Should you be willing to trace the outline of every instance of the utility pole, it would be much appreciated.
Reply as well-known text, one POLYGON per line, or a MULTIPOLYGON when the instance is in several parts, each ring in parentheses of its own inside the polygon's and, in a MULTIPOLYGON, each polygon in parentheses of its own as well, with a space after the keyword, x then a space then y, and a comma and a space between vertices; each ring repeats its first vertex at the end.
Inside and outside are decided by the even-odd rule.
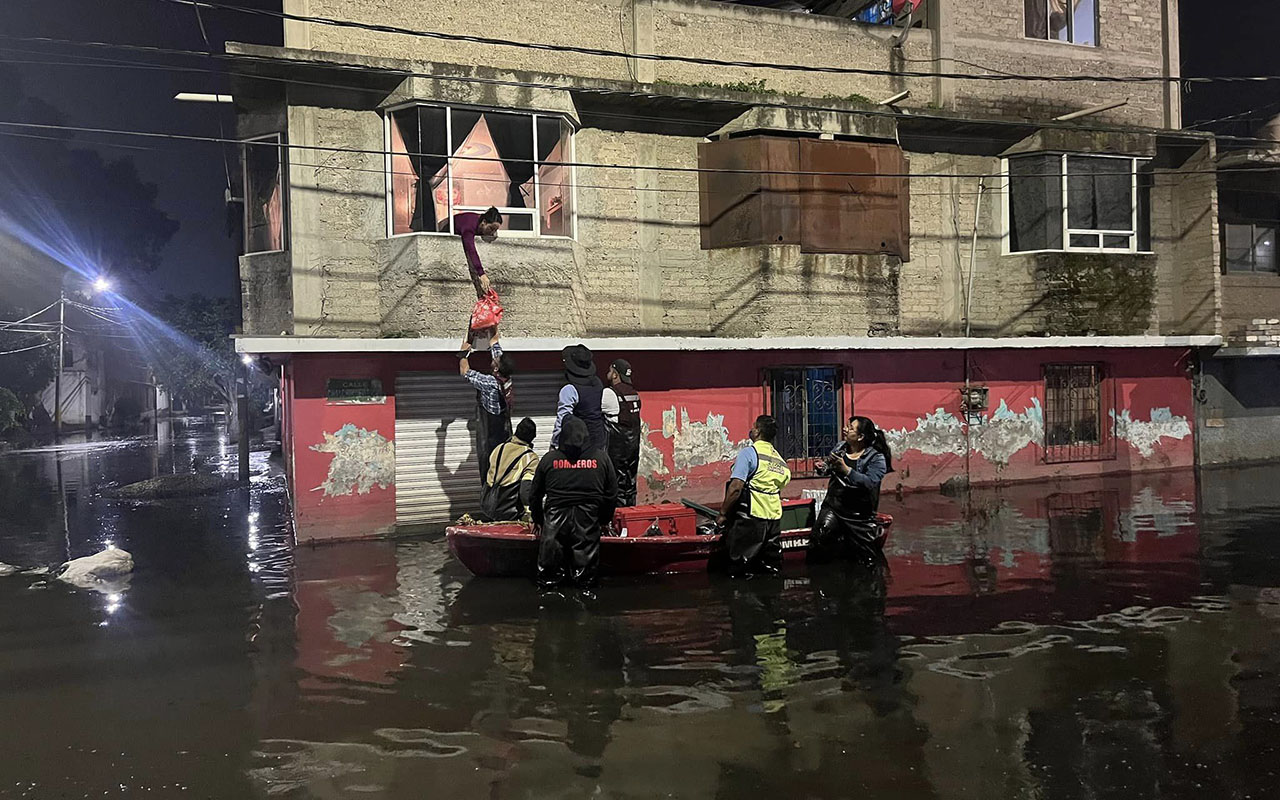
POLYGON ((65 287, 60 287, 59 310, 59 324, 58 347, 56 358, 57 369, 55 375, 55 408, 54 412, 55 430, 55 435, 60 436, 62 432, 62 377, 64 365, 65 339, 65 306, 66 300, 65 287))
POLYGON ((249 460, 250 456, 249 425, 248 365, 243 357, 237 367, 238 376, 237 385, 237 415, 239 419, 238 478, 241 483, 248 483, 250 478, 249 460))

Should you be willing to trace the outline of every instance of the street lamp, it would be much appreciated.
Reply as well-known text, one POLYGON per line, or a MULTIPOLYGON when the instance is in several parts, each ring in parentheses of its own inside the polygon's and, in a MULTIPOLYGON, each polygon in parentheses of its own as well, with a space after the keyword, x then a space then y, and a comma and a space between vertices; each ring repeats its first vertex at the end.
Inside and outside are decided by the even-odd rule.
MULTIPOLYGON (((65 308, 67 300, 66 283, 66 273, 60 281, 58 341, 57 360, 57 369, 55 373, 55 407, 54 412, 55 436, 60 436, 62 432, 62 380, 65 363, 65 336, 66 332, 65 317, 65 308)), ((95 293, 102 293, 112 290, 112 281, 104 275, 100 275, 89 284, 91 291, 95 293)))

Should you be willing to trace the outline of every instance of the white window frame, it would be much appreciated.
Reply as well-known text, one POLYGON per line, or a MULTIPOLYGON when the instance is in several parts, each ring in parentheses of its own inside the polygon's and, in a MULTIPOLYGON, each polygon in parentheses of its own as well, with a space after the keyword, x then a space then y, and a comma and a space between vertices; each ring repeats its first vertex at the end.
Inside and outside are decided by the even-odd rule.
POLYGON ((261 255, 287 252, 289 248, 289 235, 290 225, 288 179, 288 161, 284 135, 281 131, 269 134, 241 139, 241 160, 242 225, 243 229, 241 245, 245 255, 261 255), (249 165, 248 152, 253 142, 275 141, 279 150, 279 167, 282 214, 281 247, 275 250, 251 250, 249 246, 250 228, 249 165))
POLYGON ((1141 165, 1152 162, 1150 158, 1134 156, 1072 152, 1048 153, 1041 152, 1003 158, 1001 162, 1002 194, 1002 252, 1006 255, 1059 252, 1114 253, 1150 254, 1155 251, 1139 249, 1138 176, 1141 165), (1009 173, 1009 161, 1014 157, 1057 155, 1059 159, 1059 169, 1062 197, 1062 247, 1033 250, 1011 250, 1010 211, 1011 180, 1009 173), (1069 224, 1068 157, 1076 157, 1118 159, 1131 162, 1131 231, 1071 228, 1069 224), (1071 245, 1071 234, 1084 235, 1098 235, 1098 247, 1076 246, 1071 245), (1103 246, 1104 237, 1110 235, 1128 235, 1130 244, 1127 248, 1107 247, 1103 246))
MULTIPOLYGON (((1080 43, 1075 41, 1074 30, 1074 13, 1067 14, 1067 25, 1068 37, 1066 41, 1049 37, 1047 28, 1045 37, 1026 36, 1026 4, 1024 0, 1023 5, 1023 38, 1027 40, 1049 42, 1080 47, 1096 48, 1100 46, 1101 12, 1101 4, 1103 0, 1094 0, 1094 43, 1080 43)), ((1049 11, 1048 7, 1051 0, 1038 0, 1045 6, 1046 20, 1046 27, 1049 11)))
POLYGON ((532 129, 533 154, 538 154, 538 119, 551 118, 569 125, 569 175, 572 209, 568 222, 569 234, 541 234, 541 213, 539 168, 543 162, 535 162, 533 171, 534 191, 534 208, 498 206, 498 211, 504 215, 504 222, 512 216, 531 216, 533 220, 532 231, 502 229, 501 236, 505 238, 534 238, 574 240, 577 234, 576 138, 577 129, 569 118, 562 114, 423 101, 412 101, 385 108, 383 112, 386 233, 388 238, 400 238, 414 236, 455 236, 453 219, 457 213, 470 212, 483 213, 488 207, 453 206, 452 153, 456 151, 453 134, 453 110, 464 110, 529 116, 532 129), (423 107, 444 108, 446 124, 446 172, 448 207, 448 231, 412 231, 398 234, 394 232, 394 218, 391 127, 393 114, 404 109, 423 107))

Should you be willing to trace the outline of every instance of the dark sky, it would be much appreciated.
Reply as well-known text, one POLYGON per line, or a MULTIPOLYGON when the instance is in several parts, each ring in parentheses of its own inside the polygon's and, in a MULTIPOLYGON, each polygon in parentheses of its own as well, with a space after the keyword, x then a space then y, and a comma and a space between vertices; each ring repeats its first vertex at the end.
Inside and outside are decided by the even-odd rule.
MULTIPOLYGON (((157 206, 181 224, 165 251, 163 264, 146 280, 155 290, 177 294, 196 293, 236 296, 236 243, 227 235, 224 164, 217 144, 117 140, 162 148, 156 152, 133 152, 116 148, 99 148, 106 159, 133 158, 141 178, 158 186, 157 206)), ((173 101, 178 91, 227 92, 220 75, 26 64, 18 65, 25 93, 56 107, 68 125, 219 136, 219 113, 227 134, 234 137, 234 125, 227 106, 173 101)), ((150 45, 201 51, 206 49, 192 8, 150 0, 0 0, 0 32, 10 36, 43 36, 64 39, 150 45)), ((225 40, 280 44, 280 24, 269 19, 206 10, 202 12, 214 52, 221 52, 225 40)), ((0 41, 0 61, 51 59, 20 50, 140 60, 138 54, 0 41)), ((280 9, 280 0, 233 0, 239 6, 280 9)), ((206 61, 183 60, 182 65, 222 69, 206 61)), ((13 119, 0 108, 0 119, 13 119)))
MULTIPOLYGON (((197 292, 228 296, 236 295, 236 244, 226 233, 224 164, 217 145, 170 142, 161 151, 131 154, 143 179, 159 185, 158 205, 182 226, 165 251, 163 264, 149 280, 156 290, 178 293, 197 292)), ((173 95, 180 91, 210 92, 225 88, 214 75, 67 66, 19 65, 26 92, 52 104, 71 125, 148 130, 218 136, 218 113, 229 114, 225 106, 173 102, 173 95)), ((0 0, 0 31, 11 36, 43 36, 204 50, 193 9, 152 0, 0 0)), ((1217 0, 1182 0, 1182 66, 1185 75, 1235 75, 1280 73, 1280 51, 1274 38, 1280 29, 1280 1, 1254 0, 1229 5, 1217 0)), ((1214 118, 1273 104, 1245 122, 1254 124, 1280 109, 1280 84, 1217 84, 1196 87, 1183 98, 1185 123, 1214 118)), ((279 44, 280 24, 264 18, 205 10, 205 21, 215 52, 226 39, 279 44)), ((136 59, 127 53, 82 50, 0 41, 0 62, 41 58, 14 48, 136 59)), ((279 9, 279 0, 235 0, 238 5, 279 9)), ((103 147, 104 158, 118 158, 129 151, 103 147)), ((1235 124, 1222 132, 1248 134, 1248 124, 1235 124)), ((224 117, 225 131, 233 132, 231 119, 224 117)), ((212 69, 211 63, 182 62, 212 69)))

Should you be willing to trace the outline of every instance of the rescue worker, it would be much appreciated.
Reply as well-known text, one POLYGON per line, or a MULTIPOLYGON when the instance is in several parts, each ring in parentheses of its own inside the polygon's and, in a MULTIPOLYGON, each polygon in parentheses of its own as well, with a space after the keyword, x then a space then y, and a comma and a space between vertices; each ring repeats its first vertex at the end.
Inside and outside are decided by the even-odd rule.
POLYGON ((566 383, 559 392, 556 424, 552 432, 551 447, 557 446, 564 421, 571 415, 583 421, 587 426, 591 447, 605 450, 609 444, 602 410, 603 394, 603 385, 597 374, 592 352, 584 345, 578 344, 564 347, 562 354, 566 383))
POLYGON ((550 590, 567 583, 580 590, 589 591, 597 581, 599 546, 602 529, 611 521, 617 502, 617 484, 616 473, 605 450, 591 444, 586 423, 574 416, 567 416, 562 427, 560 442, 543 457, 535 472, 531 489, 530 510, 539 538, 537 581, 540 590, 550 590))
POLYGON ((533 478, 539 459, 532 447, 536 434, 536 423, 526 416, 518 425, 513 436, 507 441, 494 448, 489 458, 489 467, 484 477, 485 494, 482 500, 482 515, 490 521, 523 520, 527 517, 533 478))
POLYGON ((773 417, 761 414, 756 420, 750 432, 751 445, 740 452, 735 462, 716 524, 725 531, 723 540, 727 546, 729 574, 734 577, 749 577, 757 575, 778 575, 781 569, 782 557, 781 541, 782 491, 790 481, 791 474, 788 466, 773 444, 777 435, 777 424, 773 417))
POLYGON ((514 400, 514 381, 515 364, 511 356, 504 352, 499 342, 499 331, 494 327, 490 344, 491 365, 489 374, 470 369, 469 358, 472 349, 470 341, 464 341, 459 356, 459 373, 477 389, 477 449, 481 477, 488 475, 490 454, 496 445, 509 439, 511 435, 510 413, 514 400))
POLYGON ((490 279, 484 270, 475 246, 475 239, 477 235, 487 242, 494 241, 503 222, 502 216, 496 207, 491 207, 482 214, 471 212, 464 212, 456 214, 453 219, 453 231, 460 237, 472 279, 476 286, 478 297, 482 297, 491 289, 490 279))
POLYGON ((627 360, 617 359, 611 365, 606 376, 610 385, 604 389, 602 397, 602 409, 608 432, 608 452, 618 474, 619 494, 618 505, 622 507, 635 506, 637 498, 637 477, 642 428, 640 419, 641 401, 637 391, 631 383, 633 369, 627 360))
POLYGON ((881 484, 886 474, 893 471, 891 451, 883 432, 868 417, 852 416, 843 429, 845 440, 818 465, 818 473, 830 475, 827 492, 811 534, 807 558, 812 561, 825 561, 836 555, 846 553, 863 558, 872 557, 883 543, 883 528, 874 520, 878 507, 881 484))

